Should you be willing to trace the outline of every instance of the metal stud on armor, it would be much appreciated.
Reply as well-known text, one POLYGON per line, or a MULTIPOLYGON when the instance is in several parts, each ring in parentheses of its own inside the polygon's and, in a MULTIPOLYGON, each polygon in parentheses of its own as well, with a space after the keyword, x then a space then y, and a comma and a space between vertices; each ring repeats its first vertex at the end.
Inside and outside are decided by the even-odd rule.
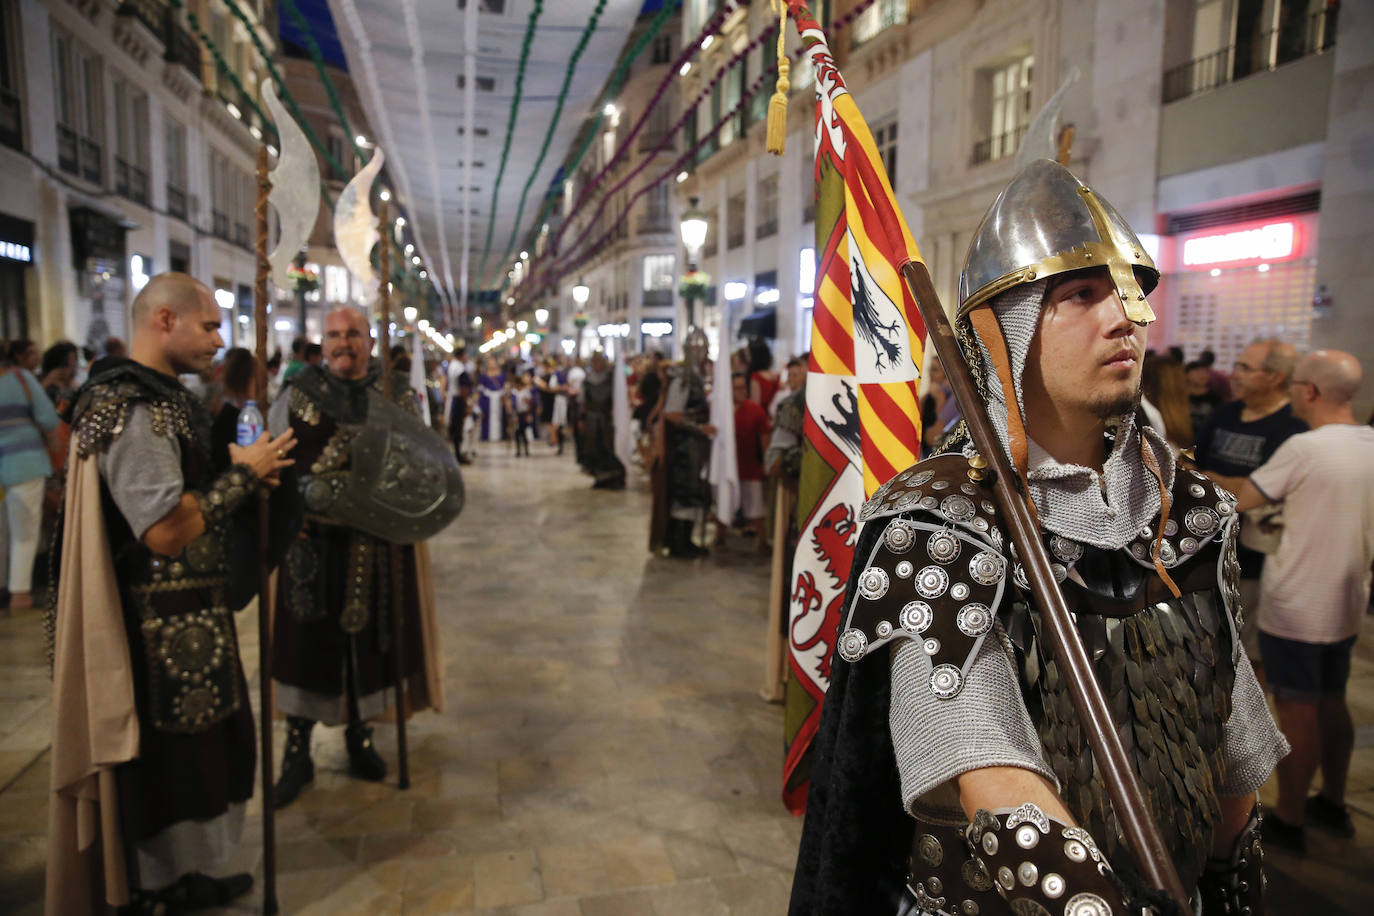
POLYGON ((1111 916, 1139 911, 1128 908, 1124 893, 1088 833, 1054 819, 1033 803, 1026 803, 1013 810, 978 811, 966 832, 968 850, 986 873, 996 876, 995 885, 1013 913, 1061 913, 1077 916, 1111 916), (1072 889, 1072 895, 1066 902, 1061 899, 1072 889))

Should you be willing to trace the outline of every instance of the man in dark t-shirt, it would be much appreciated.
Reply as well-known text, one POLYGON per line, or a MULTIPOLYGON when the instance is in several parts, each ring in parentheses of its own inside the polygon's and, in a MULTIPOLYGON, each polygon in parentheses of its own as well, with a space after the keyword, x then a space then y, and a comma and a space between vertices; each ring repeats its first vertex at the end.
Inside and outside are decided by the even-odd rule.
MULTIPOLYGON (((1288 386, 1297 358, 1294 347, 1275 338, 1253 341, 1239 356, 1231 377, 1231 386, 1238 399, 1215 406, 1196 439, 1196 462, 1216 482, 1235 494, 1249 474, 1265 463, 1285 440, 1309 427, 1293 415, 1288 398, 1288 386)), ((1242 542, 1236 546, 1241 572, 1241 591, 1245 622, 1242 638, 1250 658, 1258 663, 1256 616, 1264 554, 1243 544, 1254 539, 1247 527, 1261 524, 1257 516, 1246 516, 1242 522, 1242 542)), ((1269 508, 1265 526, 1282 523, 1269 508)))

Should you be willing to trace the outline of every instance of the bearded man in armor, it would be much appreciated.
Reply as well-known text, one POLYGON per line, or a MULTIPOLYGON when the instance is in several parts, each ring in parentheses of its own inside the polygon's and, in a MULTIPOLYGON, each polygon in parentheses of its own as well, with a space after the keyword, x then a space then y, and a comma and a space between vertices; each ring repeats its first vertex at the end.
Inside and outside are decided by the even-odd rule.
POLYGON ((210 443, 212 417, 176 376, 207 371, 219 348, 221 312, 207 287, 183 273, 166 273, 151 279, 132 302, 133 343, 129 358, 115 360, 81 389, 74 402, 58 593, 54 613, 54 723, 46 913, 96 913, 114 904, 122 914, 180 913, 224 904, 251 888, 251 876, 208 877, 236 847, 255 776, 254 726, 232 612, 253 597, 233 582, 258 580, 242 574, 245 561, 256 572, 258 551, 235 536, 252 530, 259 486, 276 487, 295 443, 291 432, 229 449, 229 467, 216 477, 210 443))
POLYGON ((295 376, 271 407, 269 429, 294 431, 306 520, 300 536, 287 552, 278 580, 272 667, 278 707, 287 716, 288 732, 274 800, 278 808, 290 804, 315 775, 310 745, 314 724, 344 725, 350 775, 368 781, 384 780, 387 766, 373 744, 370 722, 395 705, 392 662, 394 592, 399 588, 403 635, 401 661, 408 713, 428 708, 443 711, 442 678, 428 552, 414 529, 431 521, 450 481, 431 472, 447 462, 456 478, 457 466, 444 442, 425 429, 419 433, 420 449, 431 438, 435 445, 426 455, 376 432, 401 410, 419 424, 417 397, 402 373, 393 374, 393 406, 384 400, 381 370, 369 361, 373 341, 367 320, 359 310, 344 307, 326 315, 323 347, 327 365, 307 367, 295 376), (399 581, 392 580, 391 543, 400 545, 399 581), (412 502, 408 516, 396 513, 391 502, 412 502), (368 504, 369 496, 389 492, 394 500, 368 504), (400 458, 397 468, 380 463, 400 458))
POLYGON ((668 369, 668 385, 661 408, 662 444, 658 470, 654 478, 654 506, 650 550, 666 545, 669 557, 688 558, 706 555, 709 551, 695 543, 692 532, 711 504, 711 489, 703 474, 710 459, 711 440, 717 430, 709 423, 710 405, 706 389, 704 368, 709 357, 706 334, 694 324, 688 330, 682 363, 668 369))
MULTIPOLYGON (((965 260, 954 327, 963 353, 1026 494, 1128 757, 1184 886, 1202 914, 1263 912, 1257 791, 1286 751, 1240 643, 1234 496, 1178 465, 1165 440, 1133 420, 1157 270, 1132 230, 1108 203, 1057 163, 1044 158, 1021 169, 984 217, 965 260)), ((938 453, 895 476, 866 502, 820 730, 792 899, 791 913, 1042 914, 1080 916, 1175 911, 1172 903, 1139 881, 1058 662, 1045 641, 1042 618, 965 428, 938 453)))

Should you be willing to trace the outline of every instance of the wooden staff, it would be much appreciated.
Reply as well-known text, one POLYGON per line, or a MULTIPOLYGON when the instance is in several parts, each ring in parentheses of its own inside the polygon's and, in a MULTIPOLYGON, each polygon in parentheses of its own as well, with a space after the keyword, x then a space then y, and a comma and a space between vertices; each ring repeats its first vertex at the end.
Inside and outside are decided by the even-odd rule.
POLYGON ((780 702, 784 697, 784 679, 783 608, 788 599, 784 578, 786 563, 786 550, 794 498, 788 484, 779 476, 776 487, 772 563, 770 581, 768 627, 763 685, 760 691, 761 698, 769 702, 780 702))
POLYGON ((994 429, 925 264, 912 261, 902 267, 903 276, 914 297, 969 430, 972 443, 993 474, 993 493, 1023 566, 1045 628, 1042 634, 1061 670, 1125 838, 1148 882, 1170 895, 1185 914, 1193 911, 1158 827, 1154 821, 1109 712, 1109 708, 1051 568, 1039 530, 1017 485, 1018 477, 994 429))
MULTIPOLYGON (((403 630, 402 626, 403 600, 401 551, 399 545, 391 541, 388 545, 392 588, 392 646, 391 651, 393 682, 396 695, 396 715, 399 789, 408 789, 410 785, 406 733, 406 705, 403 667, 403 630)), ((388 203, 381 201, 379 215, 380 231, 379 252, 381 319, 379 337, 382 352, 384 397, 390 402, 393 398, 392 362, 389 327, 391 314, 390 279, 390 224, 388 203)))
MULTIPOLYGON (((264 867, 263 884, 263 912, 269 916, 278 913, 275 884, 276 880, 272 721, 270 577, 267 554, 269 542, 269 495, 266 487, 258 487, 258 599, 261 769, 262 775, 262 818, 264 867)), ((267 256, 267 203, 271 185, 268 175, 268 154, 265 146, 259 146, 257 161, 258 194, 255 205, 255 323, 257 366, 256 378, 257 400, 264 418, 268 412, 267 361, 267 283, 270 267, 267 256)))

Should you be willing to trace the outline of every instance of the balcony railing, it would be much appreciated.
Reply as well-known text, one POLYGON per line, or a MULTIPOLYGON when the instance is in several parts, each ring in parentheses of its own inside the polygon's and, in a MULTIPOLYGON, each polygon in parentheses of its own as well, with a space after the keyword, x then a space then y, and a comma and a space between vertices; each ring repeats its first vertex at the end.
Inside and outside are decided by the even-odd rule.
POLYGON ((101 145, 86 137, 80 137, 79 143, 80 175, 86 180, 98 185, 103 183, 103 173, 102 150, 101 145))
POLYGON ((676 144, 665 128, 655 129, 651 128, 642 133, 638 142, 638 152, 648 152, 657 148, 660 143, 664 143, 664 151, 675 151, 676 144))
POLYGON ((8 90, 0 89, 0 143, 17 148, 22 148, 22 127, 21 104, 19 97, 8 90))
POLYGON ((639 218, 636 228, 637 235, 673 232, 670 220, 667 215, 648 214, 639 218))
POLYGON ((737 231, 733 230, 729 232, 727 240, 727 248, 732 250, 743 246, 745 241, 745 233, 742 228, 737 231))
POLYGON ((1254 74, 1268 71, 1301 58, 1330 50, 1335 44, 1338 9, 1332 8, 1304 17, 1293 17, 1289 23, 1277 29, 1261 33, 1246 47, 1233 45, 1166 71, 1162 82, 1163 102, 1168 103, 1207 91, 1254 74))
POLYGON ((703 246, 702 257, 714 257, 718 252, 718 242, 713 234, 706 241, 703 246))
POLYGON ((877 9, 871 9, 860 16, 851 30, 850 48, 855 49, 876 37, 888 28, 906 23, 908 0, 878 0, 877 9))
POLYGON ((167 194, 167 210, 170 215, 183 220, 187 218, 187 195, 185 189, 169 183, 166 188, 167 194))
POLYGON ((115 189, 117 193, 139 204, 146 206, 148 202, 148 176, 147 171, 131 164, 116 156, 115 165, 115 189))
POLYGON ((673 290, 669 289, 644 290, 642 304, 646 306, 664 306, 673 304, 673 290))
POLYGON ((137 18, 155 34, 161 36, 165 21, 165 16, 168 11, 168 4, 163 0, 122 0, 119 6, 118 15, 132 16, 137 18))
POLYGON ((222 212, 213 209, 212 214, 212 234, 216 237, 227 241, 230 240, 230 222, 228 216, 222 212))
POLYGON ((202 60, 199 46, 192 34, 173 18, 169 16, 169 24, 166 31, 165 49, 164 56, 167 61, 180 65, 198 81, 202 81, 202 60))
POLYGON ((976 165, 1014 155, 1028 127, 1024 125, 1011 131, 978 141, 974 146, 971 157, 971 165, 976 165))
POLYGON ((77 134, 65 125, 57 124, 58 153, 58 164, 62 170, 74 174, 79 174, 78 149, 77 134))
POLYGON ((757 224, 756 231, 756 239, 761 239, 775 235, 778 230, 778 220, 775 218, 771 220, 762 221, 757 224))
POLYGON ((241 222, 235 221, 233 227, 233 239, 234 243, 242 247, 248 247, 250 238, 249 233, 248 226, 241 222))

